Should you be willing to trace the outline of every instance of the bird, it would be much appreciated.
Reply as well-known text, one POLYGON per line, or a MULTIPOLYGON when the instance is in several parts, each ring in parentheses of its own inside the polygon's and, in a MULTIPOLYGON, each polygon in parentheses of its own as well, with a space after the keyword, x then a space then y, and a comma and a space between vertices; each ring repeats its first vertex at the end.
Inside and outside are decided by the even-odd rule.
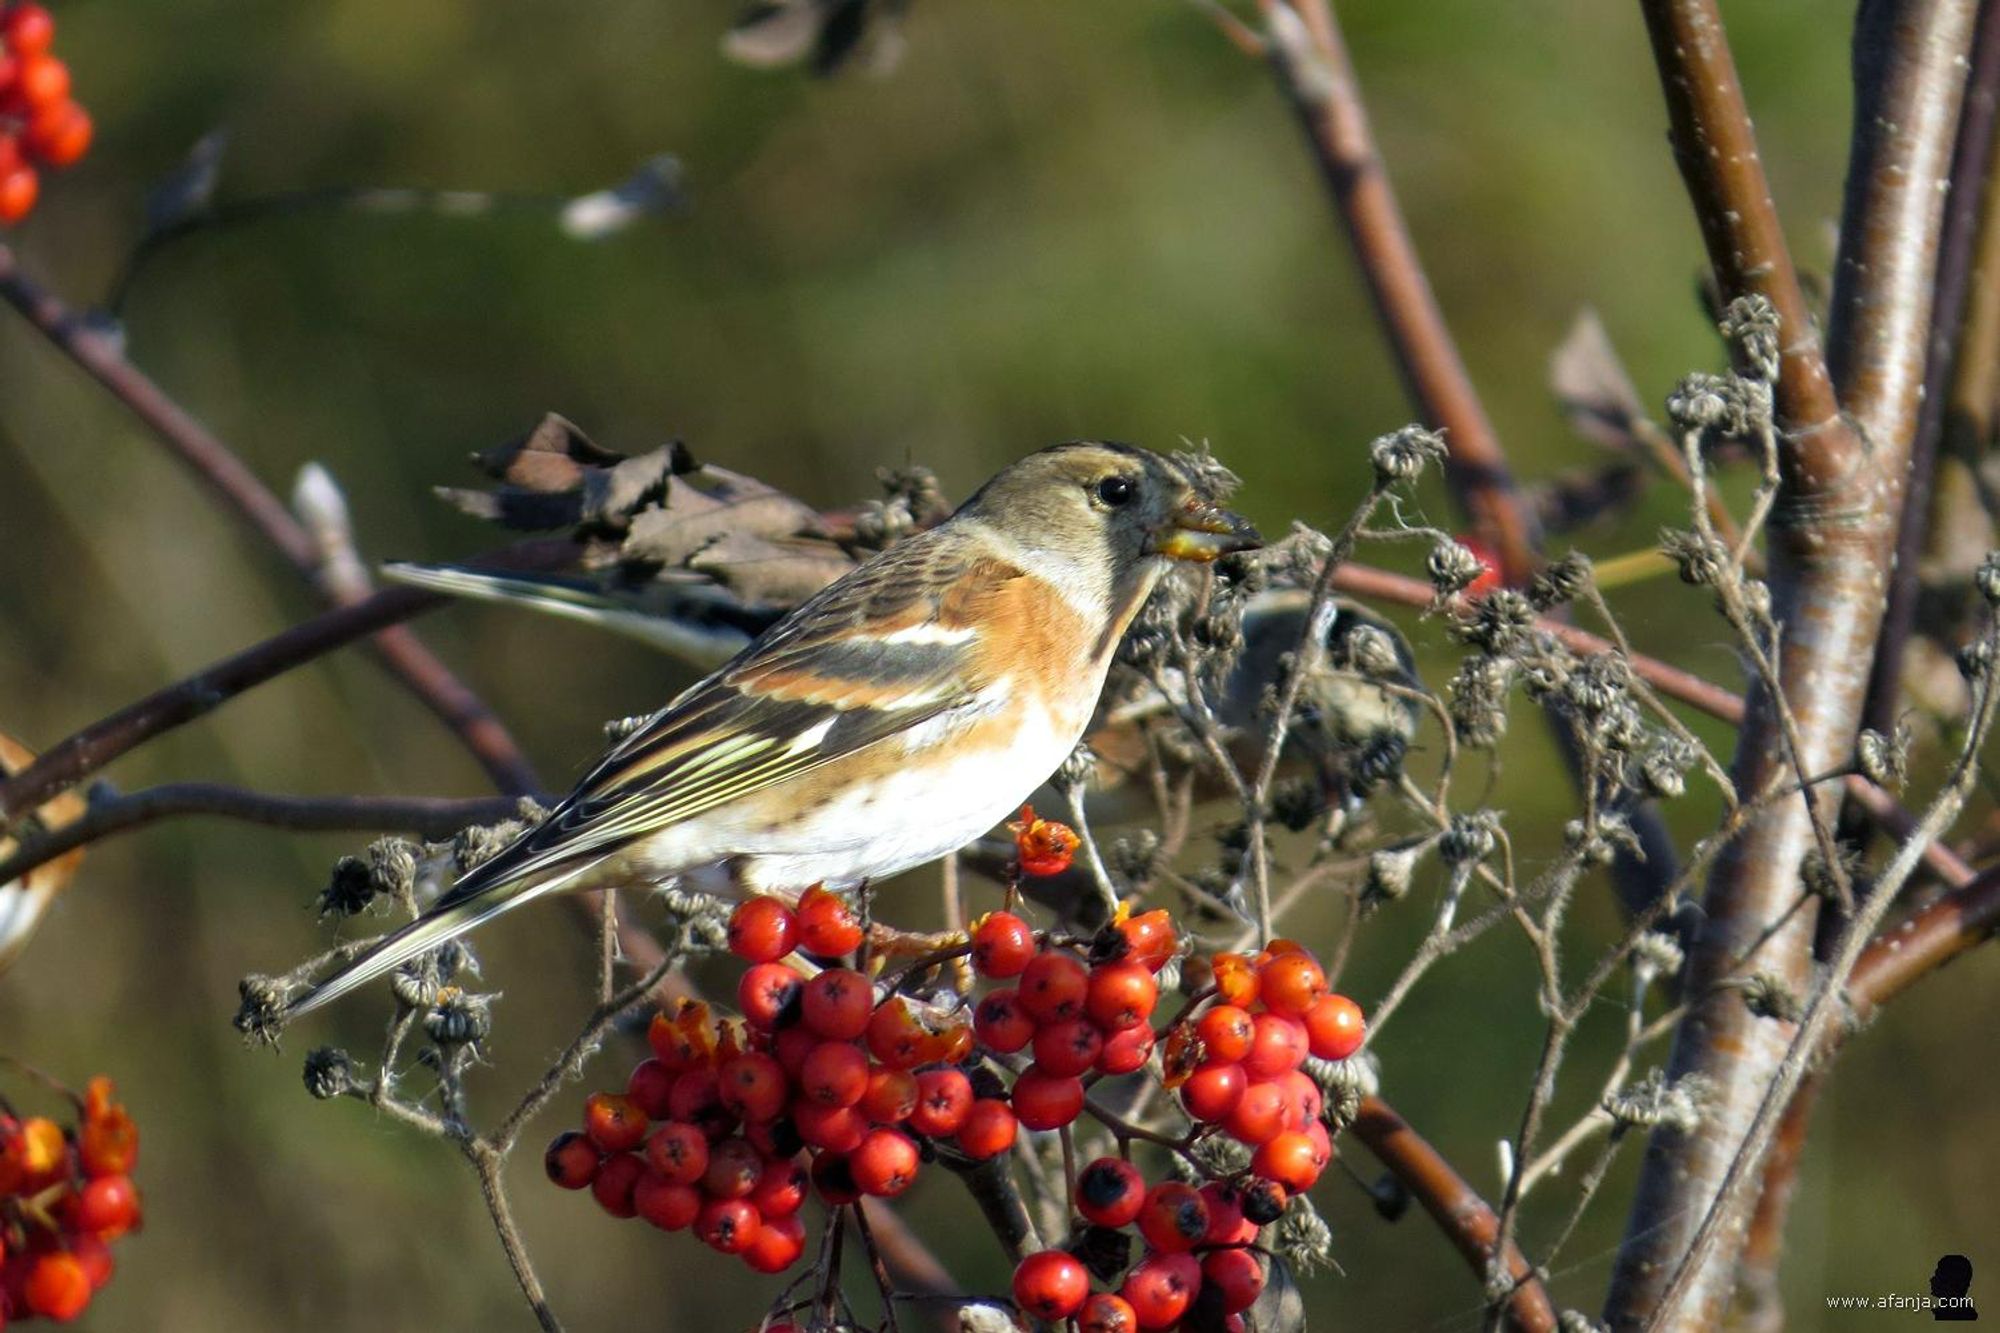
POLYGON ((722 895, 854 888, 949 855, 1004 819, 1071 754, 1092 718, 1120 638, 1173 561, 1205 563, 1262 545, 1252 525, 1220 507, 1186 464, 1130 444, 1079 440, 1038 451, 1001 470, 941 524, 903 539, 813 595, 612 747, 544 820, 449 888, 424 912, 285 1006, 292 1020, 507 912, 553 893, 645 883, 722 895))

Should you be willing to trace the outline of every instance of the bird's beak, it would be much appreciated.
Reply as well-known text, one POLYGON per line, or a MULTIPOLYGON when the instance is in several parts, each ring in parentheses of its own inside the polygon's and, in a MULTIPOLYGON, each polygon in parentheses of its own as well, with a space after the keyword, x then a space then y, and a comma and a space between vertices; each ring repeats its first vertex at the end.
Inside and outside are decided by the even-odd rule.
POLYGON ((1190 498, 1164 527, 1154 532, 1151 548, 1154 552, 1175 559, 1206 563, 1226 554, 1260 547, 1263 543, 1261 536, 1245 519, 1200 498, 1190 498))

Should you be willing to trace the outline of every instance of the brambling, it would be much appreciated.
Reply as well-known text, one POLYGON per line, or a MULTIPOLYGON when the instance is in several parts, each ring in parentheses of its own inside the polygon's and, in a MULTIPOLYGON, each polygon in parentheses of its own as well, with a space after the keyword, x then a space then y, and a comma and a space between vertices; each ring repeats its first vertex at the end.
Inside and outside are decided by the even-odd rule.
POLYGON ((720 670, 687 690, 609 751, 546 820, 454 885, 428 910, 288 1007, 287 1017, 307 1012, 507 911, 555 892, 667 882, 713 894, 852 887, 927 863, 966 845, 1007 816, 1070 755, 1091 720, 1122 635, 1172 560, 1205 562, 1261 543, 1246 521, 1217 507, 1180 463, 1129 445, 1072 442, 1035 453, 999 473, 943 523, 898 542, 791 611, 720 670))

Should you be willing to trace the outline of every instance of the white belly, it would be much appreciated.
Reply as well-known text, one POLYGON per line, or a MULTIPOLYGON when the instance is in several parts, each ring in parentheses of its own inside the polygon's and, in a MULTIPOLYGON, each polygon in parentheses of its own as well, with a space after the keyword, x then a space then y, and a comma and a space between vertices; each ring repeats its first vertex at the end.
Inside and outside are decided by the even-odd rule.
POLYGON ((941 761, 954 739, 982 716, 961 714, 916 728, 900 740, 912 764, 882 772, 864 788, 850 789, 789 821, 777 825, 755 809, 761 801, 715 811, 652 836, 634 859, 648 866, 648 879, 685 878, 692 887, 719 888, 718 875, 703 872, 726 862, 737 885, 754 891, 801 890, 817 883, 838 889, 885 878, 940 858, 967 845, 1016 812, 1024 800, 1068 757, 1083 729, 1038 709, 1027 717, 1004 748, 941 761))

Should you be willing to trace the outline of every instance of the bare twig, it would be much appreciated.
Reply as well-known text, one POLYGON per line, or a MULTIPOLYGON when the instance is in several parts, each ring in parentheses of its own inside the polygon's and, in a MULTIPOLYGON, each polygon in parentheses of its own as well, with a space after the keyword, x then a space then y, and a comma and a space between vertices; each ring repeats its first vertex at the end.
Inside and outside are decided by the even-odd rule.
MULTIPOLYGON (((1379 1097, 1364 1097, 1351 1131, 1421 1204, 1471 1265, 1476 1280, 1485 1285, 1495 1261, 1494 1247, 1499 1231, 1497 1215, 1443 1157, 1379 1097)), ((1506 1307, 1511 1326, 1535 1333, 1551 1333, 1557 1326, 1555 1311, 1538 1276, 1517 1249, 1509 1246, 1504 1254, 1504 1271, 1517 1285, 1506 1307)))
MULTIPOLYGON (((313 658, 447 602, 442 595, 396 586, 305 621, 135 702, 47 749, 33 764, 0 785, 0 824, 12 820, 146 741, 205 714, 239 694, 313 658)), ((569 543, 529 542, 508 549, 494 567, 521 568, 552 567, 569 543)))
MULTIPOLYGON (((0 243, 0 298, 125 406, 230 509, 276 549, 335 608, 361 604, 336 581, 322 578, 320 546, 284 505, 229 448, 124 356, 117 340, 91 326, 22 269, 12 249, 0 243)), ((525 795, 540 787, 532 768, 497 716, 409 631, 386 621, 374 638, 373 649, 410 690, 454 731, 503 791, 525 795)))

